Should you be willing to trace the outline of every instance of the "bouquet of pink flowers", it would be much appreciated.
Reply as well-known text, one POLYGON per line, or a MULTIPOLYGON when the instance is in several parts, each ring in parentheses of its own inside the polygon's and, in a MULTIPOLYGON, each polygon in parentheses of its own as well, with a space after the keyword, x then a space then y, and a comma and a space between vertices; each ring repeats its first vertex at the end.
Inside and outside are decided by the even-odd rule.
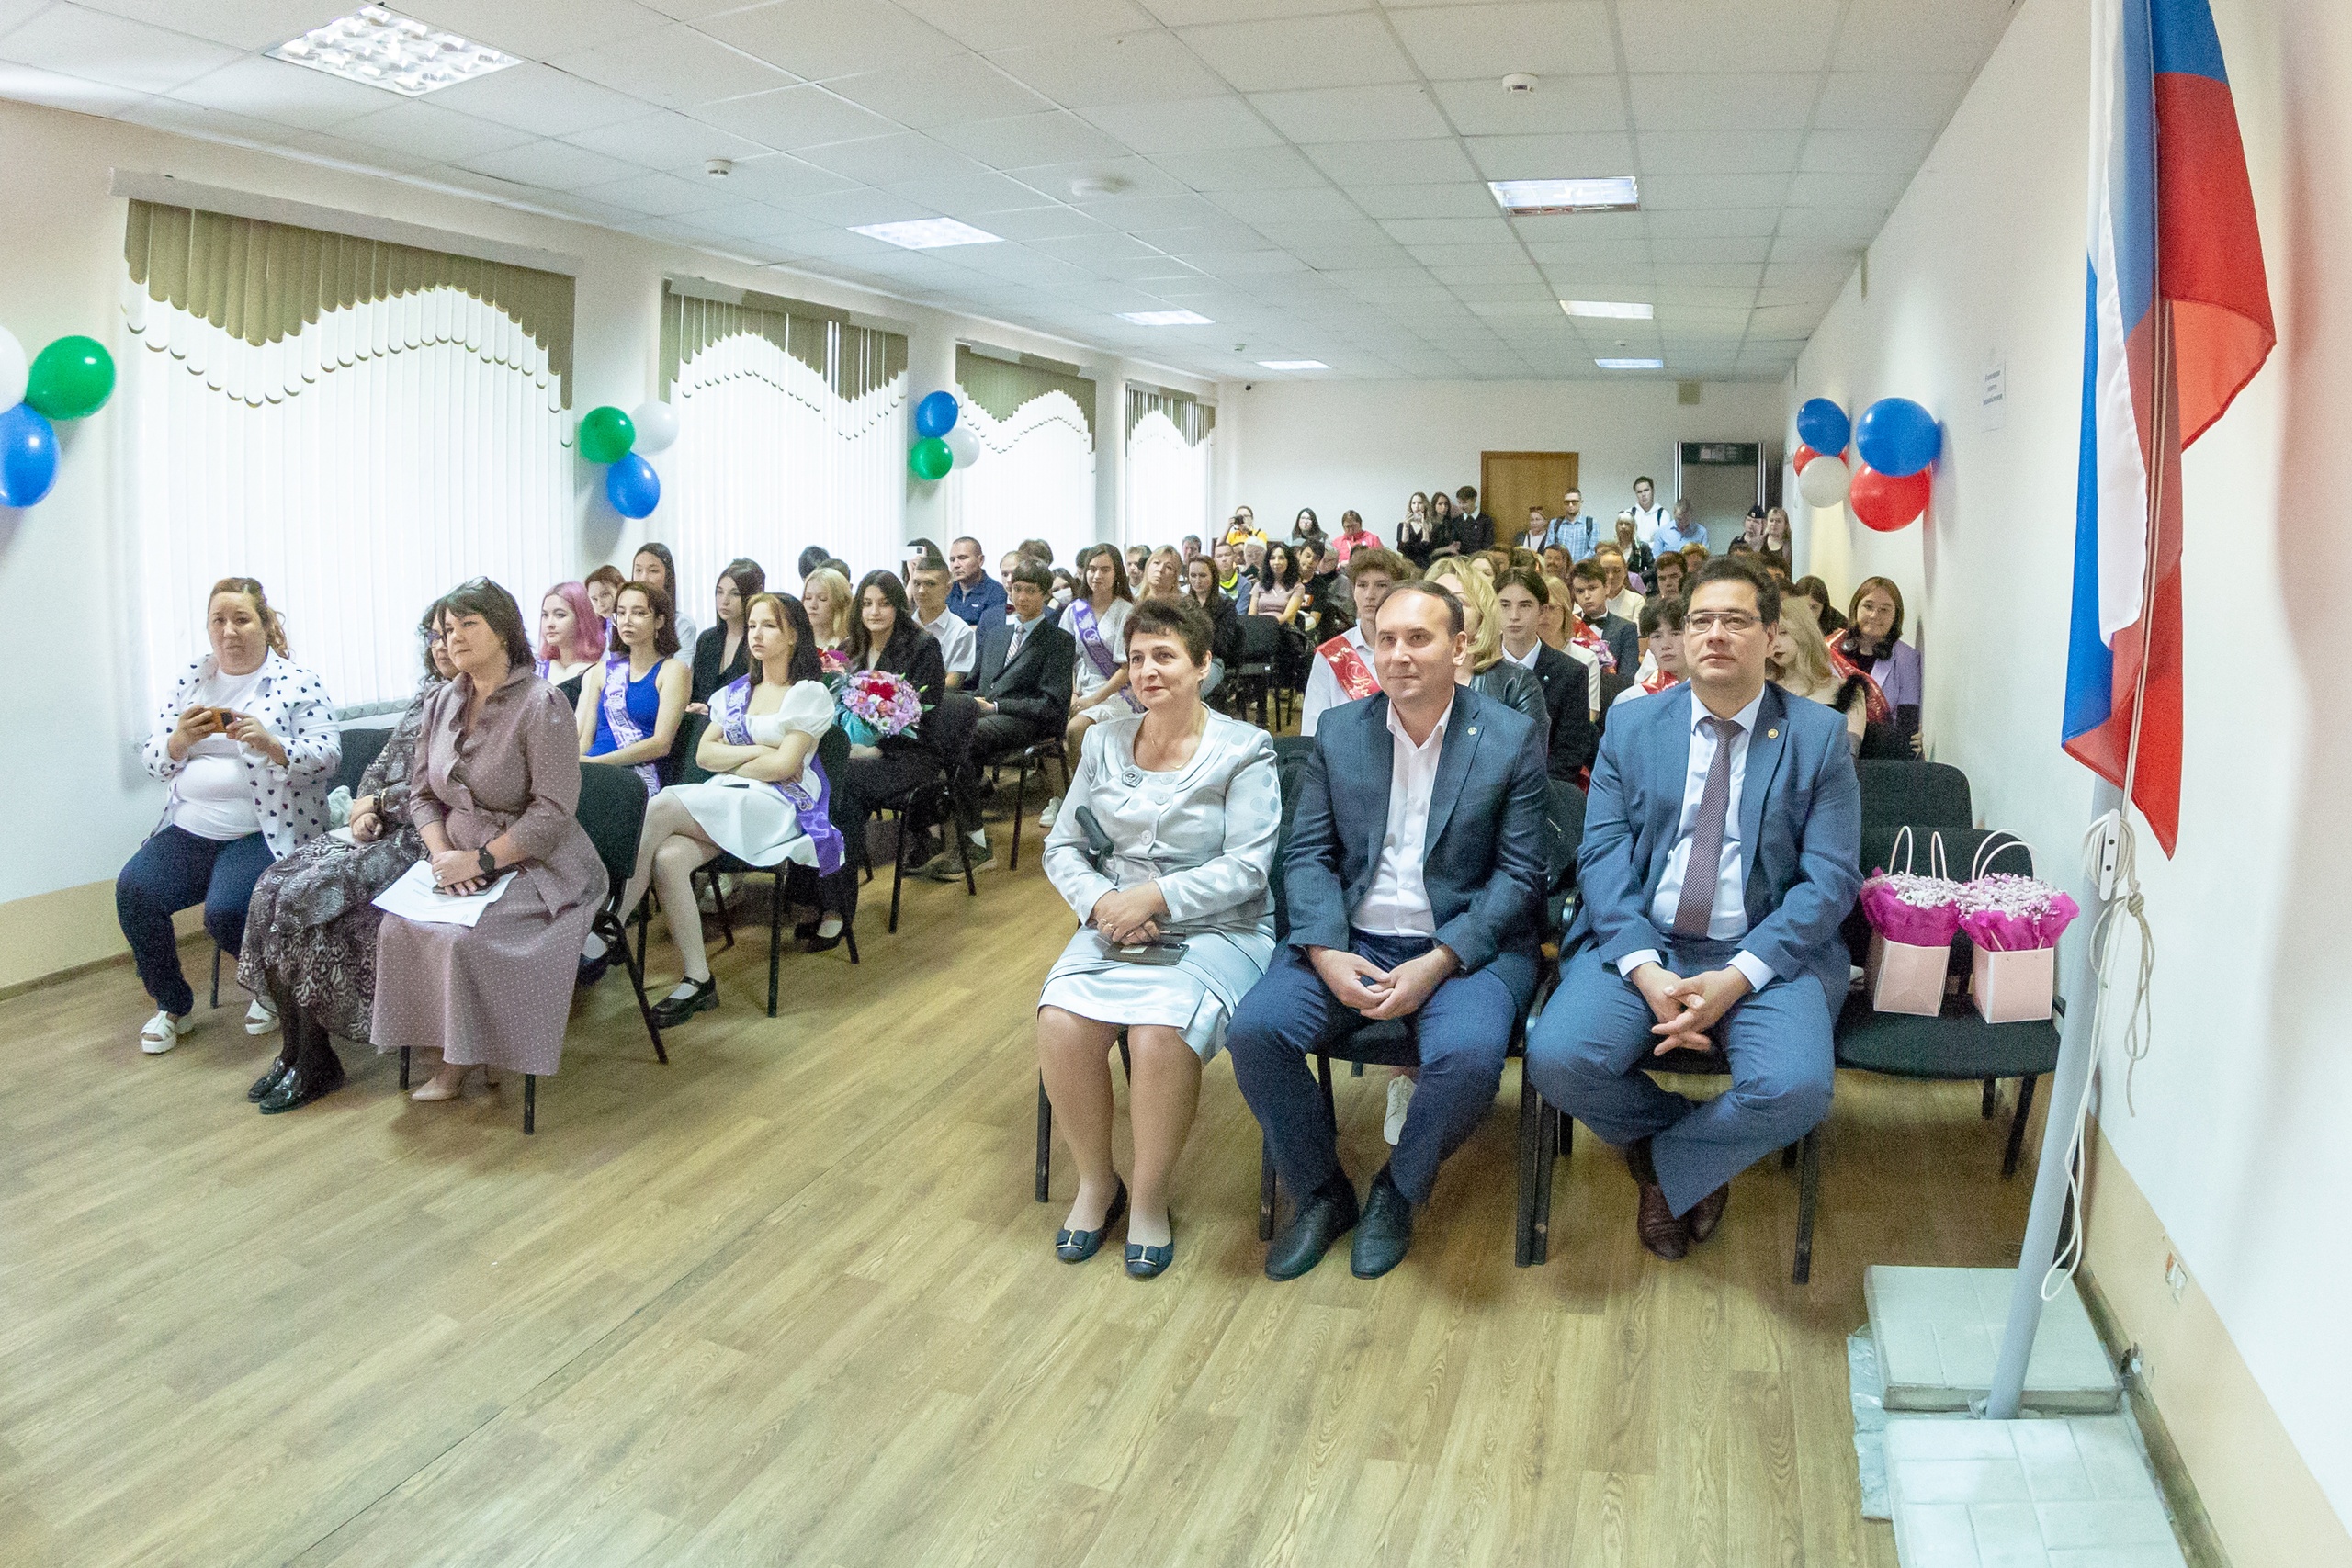
POLYGON ((2064 931, 2080 913, 2076 902, 2063 891, 2031 877, 1995 873, 1980 876, 1958 888, 1958 925, 1980 949, 1995 952, 2011 952, 2053 948, 2064 931))
POLYGON ((1859 901, 1872 928, 1889 940, 1914 946, 1948 947, 1962 922, 1962 886, 1945 877, 1881 872, 1873 874, 1861 886, 1859 901))
POLYGON ((844 680, 838 692, 839 723, 854 744, 874 745, 879 738, 901 735, 919 722, 922 713, 920 694, 911 683, 890 672, 877 669, 855 671, 844 680))

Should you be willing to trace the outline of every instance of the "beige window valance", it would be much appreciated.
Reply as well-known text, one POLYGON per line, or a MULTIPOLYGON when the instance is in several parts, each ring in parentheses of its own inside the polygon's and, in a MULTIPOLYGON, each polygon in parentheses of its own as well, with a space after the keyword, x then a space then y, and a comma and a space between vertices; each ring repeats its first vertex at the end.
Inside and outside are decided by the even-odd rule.
POLYGON ((1196 446, 1215 430, 1216 406, 1202 403, 1190 394, 1131 382, 1127 388, 1125 432, 1131 439, 1136 424, 1146 416, 1156 412, 1164 415, 1172 423, 1188 446, 1196 446))
POLYGON ((664 280, 661 332, 661 384, 664 397, 678 378, 681 368, 711 344, 740 334, 761 336, 826 380, 834 393, 848 402, 896 379, 908 367, 908 341, 905 334, 851 324, 844 312, 797 300, 752 292, 742 293, 740 303, 679 291, 664 280))
POLYGON ((978 354, 967 345, 957 345, 956 383, 970 400, 1000 423, 1010 420, 1024 404, 1053 392, 1063 392, 1078 404, 1091 442, 1094 434, 1096 383, 1070 368, 1060 368, 1025 359, 1016 363, 978 354))

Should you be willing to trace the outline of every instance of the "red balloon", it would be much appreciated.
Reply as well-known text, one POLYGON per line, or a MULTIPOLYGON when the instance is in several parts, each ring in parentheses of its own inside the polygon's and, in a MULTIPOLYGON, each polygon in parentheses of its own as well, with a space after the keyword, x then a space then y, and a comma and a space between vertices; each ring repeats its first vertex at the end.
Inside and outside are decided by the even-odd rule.
POLYGON ((1794 451, 1792 458, 1794 471, 1801 475, 1811 461, 1821 455, 1808 446, 1801 445, 1794 451))
POLYGON ((1900 529, 1917 519, 1926 509, 1932 492, 1932 472, 1926 468, 1912 475, 1896 478, 1883 474, 1864 465, 1858 468, 1852 479, 1847 504, 1853 516, 1875 531, 1888 532, 1900 529))

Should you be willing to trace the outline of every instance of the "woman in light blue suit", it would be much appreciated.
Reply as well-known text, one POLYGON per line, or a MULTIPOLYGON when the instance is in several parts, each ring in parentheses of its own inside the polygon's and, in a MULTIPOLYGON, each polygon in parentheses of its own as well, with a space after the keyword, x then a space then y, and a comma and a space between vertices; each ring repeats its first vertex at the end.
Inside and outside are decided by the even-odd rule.
POLYGON ((1199 700, 1214 633, 1205 614, 1188 601, 1152 599, 1136 606, 1125 628, 1127 683, 1144 711, 1088 728, 1072 784, 1046 843, 1045 870, 1081 924, 1049 976, 1039 1001, 1037 1044, 1046 1089, 1080 1173, 1080 1189, 1055 1246, 1068 1263, 1091 1258, 1131 1201, 1112 1163, 1113 1089, 1107 1054, 1124 1026, 1131 1054, 1130 1104, 1135 1156, 1125 1269, 1135 1278, 1155 1278, 1173 1258, 1167 1182, 1193 1121, 1204 1062, 1222 1046, 1227 1019, 1270 963, 1275 943, 1269 883, 1282 811, 1272 747, 1264 731, 1210 711, 1199 700))

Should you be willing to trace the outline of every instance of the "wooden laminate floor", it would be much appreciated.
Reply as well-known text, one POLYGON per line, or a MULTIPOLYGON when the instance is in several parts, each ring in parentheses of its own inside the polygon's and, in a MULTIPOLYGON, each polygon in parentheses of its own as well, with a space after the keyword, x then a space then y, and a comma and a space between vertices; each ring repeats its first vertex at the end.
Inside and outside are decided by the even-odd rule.
MULTIPOLYGON (((981 892, 912 885, 900 934, 883 933, 886 883, 868 890, 863 962, 786 953, 781 1016, 761 1016, 763 939, 716 959, 727 1005, 671 1033, 672 1066, 656 1066, 617 974, 582 1002, 532 1139, 519 1134, 519 1085, 432 1107, 398 1097, 390 1059, 352 1059, 349 1087, 300 1113, 261 1119, 241 1093, 276 1046, 242 1033, 238 995, 167 1057, 142 1058, 133 1038, 148 1010, 128 967, 0 1003, 9 1090, 0 1101, 0 1564, 1023 1564, 1235 1563, 1893 1564, 1891 1532, 1859 1520, 1843 1349, 1869 1261, 1984 1265, 2013 1260, 2029 1190, 1996 1179, 2001 1123, 1979 1120, 1974 1088, 1843 1078, 1832 1117, 1813 1284, 1789 1284, 1794 1180, 1769 1163, 1740 1178, 1722 1235, 1676 1267, 1639 1250, 1623 1167, 1587 1135, 1560 1174, 1549 1267, 1510 1266, 1516 1065, 1486 1128, 1449 1164, 1403 1268, 1369 1285, 1349 1277, 1343 1247, 1305 1281, 1268 1283, 1254 1225, 1259 1136, 1223 1060, 1213 1066, 1178 1183, 1178 1263, 1155 1283, 1126 1280, 1114 1246, 1073 1269, 1049 1249, 1072 1179, 1062 1156, 1052 1206, 1032 1201, 1034 996, 1070 922, 1028 858, 981 892)), ((1361 1184, 1380 1162, 1381 1078, 1340 1081, 1344 1155, 1361 1184)))

